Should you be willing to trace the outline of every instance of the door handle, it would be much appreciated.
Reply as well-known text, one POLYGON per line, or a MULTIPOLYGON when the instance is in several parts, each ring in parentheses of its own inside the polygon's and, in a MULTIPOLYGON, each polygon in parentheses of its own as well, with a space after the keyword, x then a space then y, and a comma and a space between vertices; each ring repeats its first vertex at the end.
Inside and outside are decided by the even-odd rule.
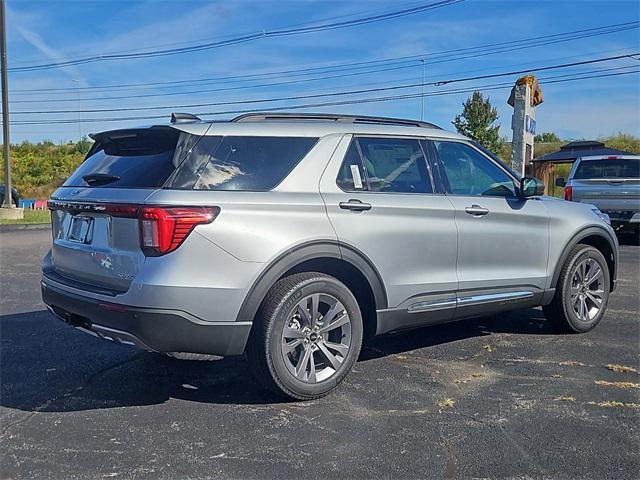
POLYGON ((486 215, 489 213, 489 209, 484 208, 476 204, 471 205, 473 206, 467 207, 465 208, 465 212, 469 214, 477 217, 486 215))
POLYGON ((359 200, 355 199, 351 199, 347 202, 340 202, 338 206, 342 209, 358 212, 364 211, 371 210, 372 206, 368 203, 364 203, 359 200))

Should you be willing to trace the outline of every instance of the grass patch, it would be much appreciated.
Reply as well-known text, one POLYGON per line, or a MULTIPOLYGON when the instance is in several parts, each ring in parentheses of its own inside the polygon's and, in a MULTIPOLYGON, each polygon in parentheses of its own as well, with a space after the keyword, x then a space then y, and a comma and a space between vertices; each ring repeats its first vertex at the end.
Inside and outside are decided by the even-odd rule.
POLYGON ((452 399, 448 398, 438 402, 438 407, 439 405, 440 409, 444 409, 453 408, 455 401, 452 399))
POLYGON ((24 218, 22 219, 16 220, 0 219, 0 225, 6 225, 13 224, 11 225, 22 224, 42 224, 44 223, 49 224, 51 221, 50 211, 48 209, 42 210, 24 209, 24 218))
POLYGON ((616 364, 608 364, 607 363, 606 368, 617 373, 638 373, 638 370, 634 368, 622 365, 616 364))
POLYGON ((611 382, 603 380, 594 380, 595 384, 600 385, 607 386, 611 386, 619 388, 633 388, 640 389, 640 383, 628 382, 611 382))
POLYGON ((636 408, 640 408, 640 404, 634 403, 628 403, 616 401, 611 401, 595 402, 591 401, 586 403, 589 405, 593 405, 601 407, 613 408, 617 407, 636 408))
POLYGON ((586 365, 585 364, 581 362, 575 361, 562 361, 564 362, 559 362, 559 365, 566 366, 578 366, 582 367, 586 365))
POLYGON ((576 400, 575 397, 571 396, 561 396, 555 398, 554 401, 568 401, 573 402, 576 400))

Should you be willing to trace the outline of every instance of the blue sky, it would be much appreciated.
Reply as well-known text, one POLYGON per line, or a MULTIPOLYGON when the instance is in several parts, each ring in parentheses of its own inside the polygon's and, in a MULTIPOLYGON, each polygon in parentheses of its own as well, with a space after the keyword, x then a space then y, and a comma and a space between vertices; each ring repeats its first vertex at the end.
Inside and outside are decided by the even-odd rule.
MULTIPOLYGON (((470 0, 450 6, 400 18, 343 29, 278 38, 264 38, 244 44, 186 54, 154 58, 100 62, 33 72, 10 72, 10 112, 145 107, 235 101, 303 95, 419 83, 423 77, 420 59, 402 64, 403 68, 335 78, 259 87, 254 85, 318 77, 303 70, 307 68, 425 54, 427 82, 580 61, 640 51, 639 29, 579 40, 433 64, 437 52, 640 20, 640 1, 494 1, 470 0), (275 80, 255 78, 239 83, 220 83, 219 77, 254 74, 292 69, 301 70, 297 75, 275 80), (151 86, 91 90, 84 87, 204 79, 212 81, 200 86, 151 86), (253 88, 174 95, 180 92, 238 86, 253 88), (111 97, 145 94, 159 95, 154 97, 115 99, 111 97), (26 92, 20 90, 68 88, 62 93, 54 91, 26 92)), ((9 68, 53 62, 92 55, 190 45, 301 24, 350 19, 423 5, 429 1, 261 1, 239 0, 213 1, 51 1, 7 0, 9 68)), ((596 138, 621 131, 640 135, 640 74, 635 74, 542 85, 545 101, 537 110, 538 131, 553 131, 565 138, 596 138)), ((320 111, 420 118, 420 97, 386 102, 311 108, 320 111)), ((78 123, 46 125, 11 125, 11 141, 50 139, 57 142, 78 138, 78 123)), ((452 120, 470 93, 425 97, 425 119, 451 129, 452 120)), ((175 111, 216 112, 233 108, 229 106, 104 113, 80 113, 83 119, 165 114, 175 111)), ((511 109, 506 103, 508 89, 486 91, 499 111, 502 135, 510 136, 511 109)), ((543 73, 539 77, 639 65, 640 60, 626 59, 543 73)), ((453 86, 426 86, 426 93, 515 81, 517 75, 503 78, 471 81, 453 86)), ((80 127, 82 133, 155 122, 150 120, 84 123, 80 127)), ((15 115, 11 117, 12 123, 23 120, 78 119, 78 113, 15 115)), ((346 96, 338 100, 416 93, 419 88, 346 96)), ((259 110, 310 102, 301 100, 277 103, 232 106, 259 110)))

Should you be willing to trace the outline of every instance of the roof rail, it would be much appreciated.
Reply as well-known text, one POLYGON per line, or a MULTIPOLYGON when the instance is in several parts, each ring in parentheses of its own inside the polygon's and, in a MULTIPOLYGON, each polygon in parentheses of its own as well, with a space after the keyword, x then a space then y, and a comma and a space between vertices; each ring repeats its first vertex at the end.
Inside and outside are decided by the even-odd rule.
POLYGON ((232 119, 231 122, 261 121, 276 120, 313 120, 372 124, 409 126, 441 129, 441 127, 431 123, 422 121, 384 117, 336 114, 314 113, 279 113, 258 112, 240 115, 232 119))
POLYGON ((174 124, 178 123, 197 122, 203 121, 197 116, 189 113, 176 113, 171 113, 171 123, 174 124))

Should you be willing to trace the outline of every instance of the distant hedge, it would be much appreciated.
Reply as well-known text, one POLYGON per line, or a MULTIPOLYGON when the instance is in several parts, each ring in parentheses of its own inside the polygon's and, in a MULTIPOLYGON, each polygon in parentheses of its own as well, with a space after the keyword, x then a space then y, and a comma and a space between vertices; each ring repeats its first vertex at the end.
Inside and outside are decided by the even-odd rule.
MULTIPOLYGON (((53 191, 64 182, 83 160, 91 145, 91 141, 84 140, 76 143, 58 144, 48 141, 33 143, 25 141, 19 144, 11 146, 12 174, 12 184, 18 191, 22 198, 48 198, 53 191)), ((5 179, 2 171, 0 178, 5 179)))

